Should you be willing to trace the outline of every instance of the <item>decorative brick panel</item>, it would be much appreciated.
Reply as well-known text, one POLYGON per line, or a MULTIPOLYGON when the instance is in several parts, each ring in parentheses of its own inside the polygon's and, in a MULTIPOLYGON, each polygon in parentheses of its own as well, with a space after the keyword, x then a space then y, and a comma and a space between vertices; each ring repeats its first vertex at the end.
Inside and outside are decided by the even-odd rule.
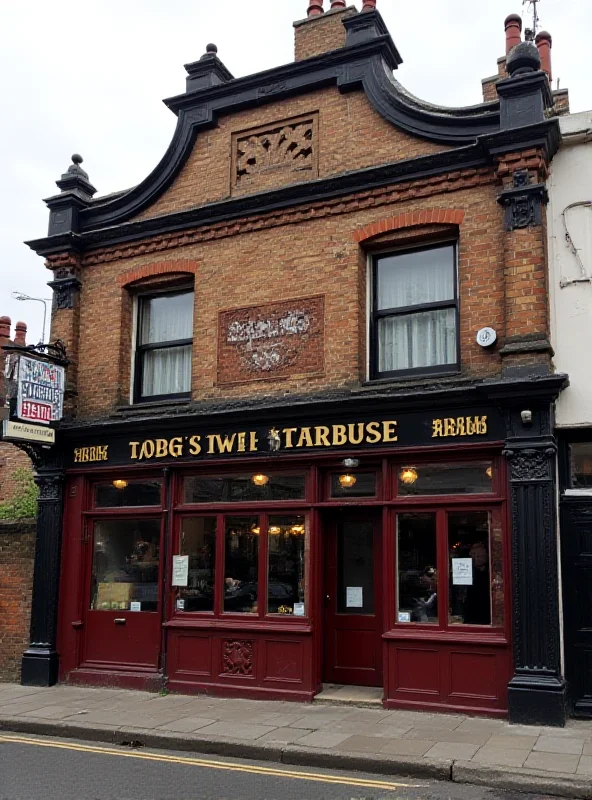
POLYGON ((250 193, 300 181, 318 178, 318 112, 307 115, 280 121, 272 124, 233 134, 232 141, 232 194, 244 192, 250 193))
POLYGON ((290 375, 320 374, 324 369, 324 296, 317 296, 224 311, 219 314, 218 339, 218 385, 257 380, 273 380, 290 375))

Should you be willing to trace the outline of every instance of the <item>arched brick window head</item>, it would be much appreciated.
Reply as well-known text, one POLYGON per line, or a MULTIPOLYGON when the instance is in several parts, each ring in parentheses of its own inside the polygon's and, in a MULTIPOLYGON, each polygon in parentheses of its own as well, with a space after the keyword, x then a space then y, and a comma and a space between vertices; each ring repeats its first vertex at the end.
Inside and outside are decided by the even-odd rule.
POLYGON ((427 210, 405 213, 373 222, 354 232, 353 237, 356 242, 360 243, 385 233, 406 228, 437 224, 443 224, 460 226, 464 220, 465 212, 461 210, 451 209, 427 209, 427 210))

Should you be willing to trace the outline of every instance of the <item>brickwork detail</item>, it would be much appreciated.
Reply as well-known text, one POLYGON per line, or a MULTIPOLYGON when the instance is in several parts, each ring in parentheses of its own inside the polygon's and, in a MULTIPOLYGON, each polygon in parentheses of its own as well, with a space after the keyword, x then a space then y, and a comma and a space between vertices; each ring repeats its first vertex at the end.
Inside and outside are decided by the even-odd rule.
POLYGON ((237 640, 225 640, 223 644, 223 674, 250 676, 253 674, 253 644, 251 641, 237 640))
POLYGON ((22 654, 29 642, 29 629, 35 543, 35 524, 31 522, 12 523, 0 522, 0 680, 18 682, 20 678, 20 666, 22 654))
POLYGON ((25 469, 31 470, 32 466, 29 458, 24 451, 7 442, 0 442, 0 502, 5 502, 13 497, 17 488, 17 484, 14 479, 14 475, 17 470, 25 469))
POLYGON ((291 374, 309 374, 322 373, 324 368, 324 297, 312 297, 253 307, 220 312, 219 319, 218 362, 218 385, 255 380, 273 380, 291 374))
POLYGON ((318 114, 314 113, 308 117, 282 121, 270 128, 250 130, 233 136, 233 190, 259 190, 269 188, 274 185, 302 180, 310 180, 318 176, 318 114))
POLYGON ((447 209, 429 209, 424 211, 401 214, 374 222, 356 231, 353 236, 354 241, 361 242, 387 232, 410 227, 436 224, 461 225, 464 219, 465 212, 461 210, 447 209))
POLYGON ((148 278, 156 276, 184 273, 195 274, 197 270, 198 265, 196 261, 182 259, 156 263, 146 264, 126 272, 118 277, 118 283, 120 287, 125 287, 135 282, 148 278))

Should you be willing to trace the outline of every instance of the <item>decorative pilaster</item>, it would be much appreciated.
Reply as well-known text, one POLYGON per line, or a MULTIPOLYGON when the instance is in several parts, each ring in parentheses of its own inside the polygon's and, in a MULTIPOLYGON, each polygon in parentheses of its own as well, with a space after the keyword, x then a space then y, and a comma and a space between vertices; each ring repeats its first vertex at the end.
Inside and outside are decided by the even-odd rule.
POLYGON ((561 674, 560 632, 556 516, 556 444, 551 432, 551 409, 547 406, 530 410, 533 422, 524 421, 518 408, 508 412, 509 434, 505 451, 509 466, 512 523, 513 619, 515 673, 509 685, 509 718, 512 723, 563 726, 566 718, 566 686, 561 674))
POLYGON ((62 494, 63 472, 58 469, 40 469, 36 478, 39 492, 31 617, 30 644, 23 656, 21 681, 22 685, 41 686, 51 686, 57 682, 59 661, 57 650, 57 621, 62 525, 62 494))

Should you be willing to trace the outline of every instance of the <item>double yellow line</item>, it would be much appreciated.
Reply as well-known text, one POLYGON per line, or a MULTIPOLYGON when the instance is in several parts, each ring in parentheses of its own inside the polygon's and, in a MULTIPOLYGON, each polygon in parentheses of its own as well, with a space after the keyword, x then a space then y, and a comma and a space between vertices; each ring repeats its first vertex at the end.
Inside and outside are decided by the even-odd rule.
POLYGON ((115 748, 51 741, 16 735, 0 735, 0 742, 28 745, 127 758, 149 761, 178 764, 220 770, 315 782, 394 791, 403 788, 419 788, 420 784, 396 783, 394 782, 335 775, 324 773, 314 773, 245 764, 237 762, 223 762, 204 759, 134 751, 127 751, 115 748))

